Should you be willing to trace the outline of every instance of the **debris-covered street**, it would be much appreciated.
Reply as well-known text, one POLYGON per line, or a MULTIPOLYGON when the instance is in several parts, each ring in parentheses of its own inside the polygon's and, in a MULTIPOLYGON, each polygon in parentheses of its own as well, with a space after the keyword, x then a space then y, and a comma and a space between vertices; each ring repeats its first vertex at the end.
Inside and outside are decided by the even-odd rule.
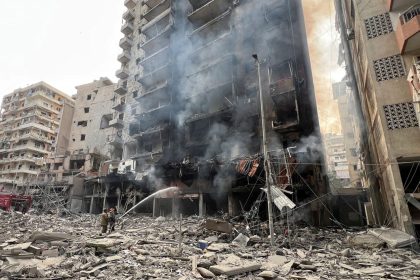
POLYGON ((420 279, 420 259, 409 245, 413 241, 400 232, 395 231, 397 238, 385 240, 390 236, 388 231, 378 232, 380 238, 376 237, 368 231, 333 228, 318 228, 292 226, 288 229, 276 224, 276 230, 284 234, 276 236, 275 245, 271 251, 269 240, 266 236, 248 235, 245 224, 224 222, 222 218, 205 220, 194 216, 180 220, 161 217, 130 216, 119 222, 114 233, 100 235, 99 215, 52 215, 22 214, 18 212, 0 212, 2 224, 0 231, 0 279, 200 279, 204 278, 225 279, 376 279, 420 279), (210 230, 215 226, 222 231, 232 228, 232 234, 210 230), (404 248, 397 247, 409 244, 404 248))

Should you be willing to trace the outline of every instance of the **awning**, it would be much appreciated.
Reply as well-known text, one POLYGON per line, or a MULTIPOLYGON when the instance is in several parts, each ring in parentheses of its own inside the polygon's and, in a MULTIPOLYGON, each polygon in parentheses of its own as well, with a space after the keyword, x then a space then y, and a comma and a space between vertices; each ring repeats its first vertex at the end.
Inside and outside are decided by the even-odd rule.
MULTIPOLYGON (((271 189, 271 194, 272 200, 273 202, 280 211, 285 207, 292 209, 296 207, 295 203, 288 198, 279 187, 276 186, 272 186, 271 189)), ((264 188, 263 191, 267 193, 267 188, 264 188)))

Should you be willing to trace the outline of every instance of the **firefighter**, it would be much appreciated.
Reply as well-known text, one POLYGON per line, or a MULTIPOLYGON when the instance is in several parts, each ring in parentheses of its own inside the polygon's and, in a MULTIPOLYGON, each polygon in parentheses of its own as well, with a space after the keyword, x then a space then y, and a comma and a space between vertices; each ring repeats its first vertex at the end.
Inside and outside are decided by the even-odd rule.
POLYGON ((108 224, 109 220, 107 212, 107 209, 103 209, 103 211, 101 215, 100 216, 100 220, 101 230, 102 228, 101 233, 105 233, 107 232, 108 224))

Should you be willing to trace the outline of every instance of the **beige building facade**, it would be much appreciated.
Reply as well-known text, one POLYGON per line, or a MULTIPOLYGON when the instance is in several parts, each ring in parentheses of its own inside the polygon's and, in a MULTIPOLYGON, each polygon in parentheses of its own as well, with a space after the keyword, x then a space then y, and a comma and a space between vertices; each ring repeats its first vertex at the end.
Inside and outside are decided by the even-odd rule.
POLYGON ((0 154, 0 170, 1 174, 0 179, 1 189, 9 190, 18 187, 28 185, 36 181, 43 168, 45 168, 47 158, 57 154, 64 154, 68 145, 69 139, 70 123, 73 115, 74 105, 73 99, 66 94, 44 82, 40 82, 17 90, 3 97, 0 127, 0 139, 1 143, 0 154))
POLYGON ((417 73, 418 57, 420 53, 420 7, 418 1, 414 0, 399 1, 395 0, 365 1, 336 0, 337 10, 341 21, 341 30, 346 34, 344 43, 348 48, 357 84, 358 97, 366 124, 367 141, 364 143, 365 151, 362 156, 366 165, 364 185, 368 190, 373 208, 372 216, 375 224, 389 225, 412 234, 419 234, 420 216, 419 200, 420 196, 420 171, 418 167, 420 158, 420 131, 419 127, 417 90, 412 86, 419 80, 413 73, 417 73))

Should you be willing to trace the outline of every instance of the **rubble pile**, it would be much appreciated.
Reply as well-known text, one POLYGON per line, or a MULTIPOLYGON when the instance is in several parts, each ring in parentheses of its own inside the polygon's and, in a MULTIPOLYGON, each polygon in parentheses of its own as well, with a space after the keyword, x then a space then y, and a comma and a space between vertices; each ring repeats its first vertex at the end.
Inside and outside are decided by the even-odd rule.
MULTIPOLYGON (((248 234, 245 226, 240 223, 231 223, 210 219, 206 220, 195 217, 190 217, 179 220, 160 217, 156 219, 142 216, 131 216, 118 223, 116 232, 100 235, 98 216, 85 214, 60 217, 56 215, 41 215, 0 212, 0 279, 126 279, 252 279, 420 279, 420 258, 410 247, 398 248, 400 246, 415 245, 401 234, 397 236, 401 242, 393 244, 393 249, 380 235, 365 231, 347 231, 342 229, 330 228, 291 227, 286 231, 276 230, 284 234, 276 236, 276 246, 271 248, 267 237, 248 234)), ((395 231, 382 234, 388 239, 399 232, 395 231)))

